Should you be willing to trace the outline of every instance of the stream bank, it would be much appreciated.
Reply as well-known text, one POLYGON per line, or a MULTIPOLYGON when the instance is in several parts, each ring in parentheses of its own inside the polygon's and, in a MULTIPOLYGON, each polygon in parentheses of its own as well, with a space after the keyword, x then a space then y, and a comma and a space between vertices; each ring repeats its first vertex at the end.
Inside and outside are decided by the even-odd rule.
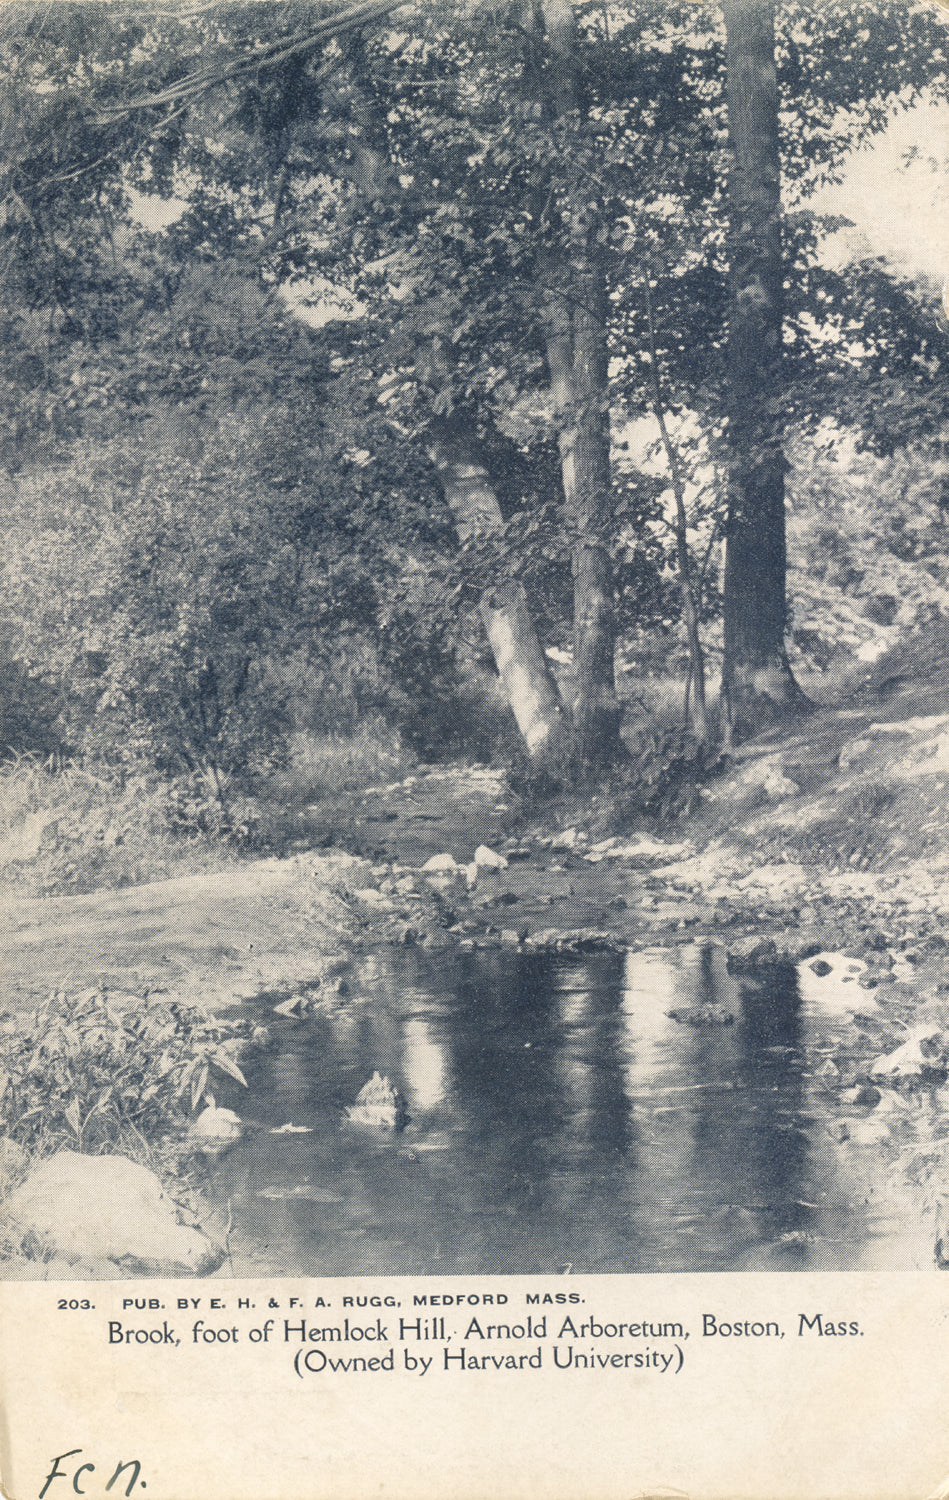
MULTIPOLYGON (((355 1022, 378 1002, 352 994, 360 957, 382 951, 431 954, 437 970, 496 952, 507 976, 544 954, 568 964, 654 952, 685 956, 662 961, 689 968, 689 953, 714 953, 731 980, 777 994, 793 983, 798 999, 833 993, 839 1016, 831 1032, 805 1036, 798 1059, 803 1072, 819 1080, 820 1128, 844 1155, 872 1147, 880 1192, 896 1183, 941 1261, 949 1111, 944 1087, 949 1067, 949 820, 944 793, 949 775, 949 723, 931 689, 904 688, 862 709, 822 710, 791 731, 754 742, 705 790, 697 811, 674 826, 618 826, 607 792, 533 811, 512 795, 502 772, 480 766, 421 767, 408 778, 296 808, 287 829, 288 855, 118 892, 8 902, 0 949, 7 979, 7 1025, 47 995, 95 987, 131 1006, 182 1001, 219 1015, 235 1004, 258 1011, 257 1054, 265 1034, 321 1016, 355 1022)), ((727 1004, 699 998, 660 1013, 684 1034, 711 1035, 731 1025, 727 1004)), ((235 1112, 253 1114, 253 1103, 232 1087, 226 1099, 235 1112)), ((210 1214, 209 1230, 228 1239, 220 1208, 210 1214)))

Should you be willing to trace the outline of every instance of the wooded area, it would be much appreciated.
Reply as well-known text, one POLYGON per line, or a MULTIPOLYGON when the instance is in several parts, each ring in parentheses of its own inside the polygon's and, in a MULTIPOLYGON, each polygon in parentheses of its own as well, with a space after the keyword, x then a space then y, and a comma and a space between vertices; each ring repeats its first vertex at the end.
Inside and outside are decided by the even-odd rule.
POLYGON ((293 734, 373 721, 429 758, 450 752, 518 760, 562 786, 635 758, 628 706, 660 677, 685 682, 691 763, 810 706, 794 675, 841 663, 841 625, 855 614, 915 626, 941 611, 946 401, 944 325, 935 289, 874 258, 839 264, 823 248, 839 224, 814 212, 812 195, 899 110, 946 95, 945 24, 921 5, 718 3, 452 0, 439 3, 123 4, 7 5, 2 28, 3 439, 2 741, 15 753, 55 754, 165 777, 189 818, 232 807, 288 761, 293 734), (833 463, 845 447, 870 476, 867 502, 900 511, 899 531, 860 539, 835 530, 833 463), (802 527, 814 534, 809 576, 851 553, 822 599, 788 600, 785 514, 789 498, 802 527), (879 583, 880 559, 899 555, 910 534, 924 587, 914 604, 879 583), (658 456, 632 451, 628 431, 647 421, 658 456), (517 735, 491 701, 495 673, 517 735))
POLYGON ((948 1118, 949 444, 944 228, 923 248, 875 206, 912 174, 933 222, 949 156, 945 7, 897 0, 163 0, 11 1, 0 9, 0 242, 3 270, 0 454, 0 952, 7 989, 0 1050, 0 1261, 11 1275, 246 1274, 911 1269, 949 1259, 948 1118))

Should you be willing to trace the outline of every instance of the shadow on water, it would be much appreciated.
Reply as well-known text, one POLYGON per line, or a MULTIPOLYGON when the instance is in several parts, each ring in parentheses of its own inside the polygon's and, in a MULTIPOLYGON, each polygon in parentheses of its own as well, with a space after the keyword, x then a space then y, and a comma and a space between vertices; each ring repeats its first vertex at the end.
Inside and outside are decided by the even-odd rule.
POLYGON ((577 957, 506 951, 434 956, 402 950, 371 958, 353 976, 351 997, 338 1012, 294 1022, 272 1017, 272 1042, 247 1068, 250 1093, 227 1099, 258 1127, 215 1164, 213 1192, 230 1201, 236 1274, 342 1274, 907 1269, 897 1205, 879 1206, 827 1128, 827 1099, 806 1061, 814 1037, 827 1043, 843 1022, 804 1003, 791 967, 739 980, 727 974, 723 952, 712 947, 577 957), (407 1099, 409 1122, 398 1134, 378 1134, 342 1123, 343 1111, 375 1071, 388 1076, 407 1099), (666 1013, 709 1011, 717 1024, 689 1024, 666 1013))

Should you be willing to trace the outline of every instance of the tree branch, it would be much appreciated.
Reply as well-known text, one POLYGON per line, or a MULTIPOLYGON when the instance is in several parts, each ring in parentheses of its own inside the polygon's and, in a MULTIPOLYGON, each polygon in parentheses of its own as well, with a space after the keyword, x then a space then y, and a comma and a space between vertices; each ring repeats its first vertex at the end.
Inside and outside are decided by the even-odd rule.
POLYGON ((100 123, 106 123, 140 109, 157 108, 170 103, 190 102, 206 92, 224 83, 282 63, 329 40, 356 28, 384 18, 403 4, 406 0, 365 0, 360 4, 326 18, 290 40, 283 39, 225 64, 199 69, 167 89, 102 110, 100 123))

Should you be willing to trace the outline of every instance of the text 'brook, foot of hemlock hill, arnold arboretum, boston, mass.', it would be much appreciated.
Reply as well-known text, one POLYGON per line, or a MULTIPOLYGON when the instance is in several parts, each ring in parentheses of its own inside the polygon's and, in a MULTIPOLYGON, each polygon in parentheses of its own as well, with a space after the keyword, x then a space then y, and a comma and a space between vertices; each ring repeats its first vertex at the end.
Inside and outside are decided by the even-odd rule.
MULTIPOLYGON (((9 1280, 752 1271, 932 1271, 949 1266, 949 247, 949 5, 936 0, 214 0, 8 1, 0 14, 2 329, 0 453, 0 1275, 9 1280)), ((464 1358, 677 1359, 674 1337, 595 1335, 595 1310, 536 1304, 509 1315, 525 1346, 469 1335, 464 1358)), ((852 1310, 808 1307, 778 1323, 789 1340, 859 1335, 852 1310)), ((771 1312, 711 1310, 693 1339, 772 1338, 771 1312)))

